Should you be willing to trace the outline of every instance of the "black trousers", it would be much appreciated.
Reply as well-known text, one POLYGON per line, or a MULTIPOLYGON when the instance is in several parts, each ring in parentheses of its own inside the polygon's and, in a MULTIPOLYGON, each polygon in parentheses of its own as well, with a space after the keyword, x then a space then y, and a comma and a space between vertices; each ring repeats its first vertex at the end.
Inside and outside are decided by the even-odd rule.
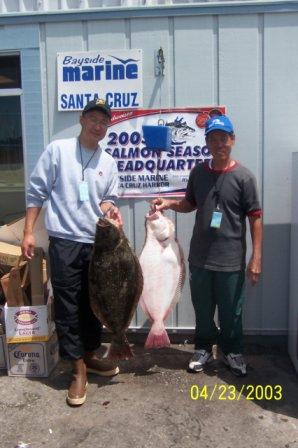
POLYGON ((83 357, 85 352, 95 351, 100 345, 102 325, 95 316, 90 307, 88 281, 88 272, 93 246, 92 244, 87 244, 59 238, 50 237, 49 251, 51 274, 51 279, 54 296, 55 321, 58 335, 60 354, 61 358, 75 360, 83 357))

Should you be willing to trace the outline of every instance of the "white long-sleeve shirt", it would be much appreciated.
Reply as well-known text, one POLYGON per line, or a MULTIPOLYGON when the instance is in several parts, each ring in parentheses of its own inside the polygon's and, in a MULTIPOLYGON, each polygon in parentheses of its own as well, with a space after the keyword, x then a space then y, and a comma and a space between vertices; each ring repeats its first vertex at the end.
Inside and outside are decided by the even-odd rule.
POLYGON ((114 202, 117 197, 118 185, 118 177, 117 166, 114 158, 99 147, 95 154, 93 150, 81 147, 83 167, 90 161, 84 172, 84 181, 88 182, 89 201, 81 201, 79 194, 79 185, 82 181, 82 166, 79 146, 77 137, 76 138, 56 140, 50 143, 40 157, 31 175, 27 196, 27 207, 40 207, 47 201, 45 224, 50 236, 88 243, 93 243, 97 220, 102 214, 99 204, 107 201, 114 202))

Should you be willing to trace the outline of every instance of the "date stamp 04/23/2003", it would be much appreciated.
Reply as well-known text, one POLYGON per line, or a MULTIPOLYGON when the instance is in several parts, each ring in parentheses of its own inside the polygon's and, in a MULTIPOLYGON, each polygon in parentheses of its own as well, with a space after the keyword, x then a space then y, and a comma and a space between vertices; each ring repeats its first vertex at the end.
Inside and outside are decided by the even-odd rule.
POLYGON ((200 400, 213 401, 211 400, 230 401, 239 401, 243 396, 243 399, 254 401, 254 400, 259 401, 263 400, 270 401, 278 401, 283 399, 283 390, 281 385, 259 385, 245 384, 237 387, 234 385, 216 384, 212 386, 192 384, 189 391, 191 400, 195 401, 200 400))

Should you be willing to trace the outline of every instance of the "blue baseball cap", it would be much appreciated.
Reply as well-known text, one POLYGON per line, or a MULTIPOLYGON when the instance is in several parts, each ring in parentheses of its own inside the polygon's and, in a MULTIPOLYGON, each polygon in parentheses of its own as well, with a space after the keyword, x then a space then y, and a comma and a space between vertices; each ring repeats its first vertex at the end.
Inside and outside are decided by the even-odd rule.
POLYGON ((234 131, 233 126, 230 120, 227 116, 223 115, 216 115, 218 116, 213 116, 209 119, 206 121, 205 128, 205 135, 206 135, 212 131, 217 130, 225 131, 225 132, 229 133, 233 133, 234 131))

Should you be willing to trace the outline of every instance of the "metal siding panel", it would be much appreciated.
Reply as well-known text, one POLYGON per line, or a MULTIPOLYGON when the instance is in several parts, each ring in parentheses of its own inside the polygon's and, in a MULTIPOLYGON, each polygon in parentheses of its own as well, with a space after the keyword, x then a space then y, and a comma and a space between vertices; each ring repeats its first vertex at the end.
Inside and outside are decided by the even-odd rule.
MULTIPOLYGON (((262 47, 262 22, 256 14, 247 16, 219 16, 219 103, 227 105, 227 113, 231 118, 235 126, 236 144, 233 150, 233 156, 253 172, 257 179, 261 198, 262 176, 262 47)), ((260 327, 262 308, 262 288, 259 284, 254 289, 247 285, 244 318, 244 330, 260 327)), ((247 231, 247 247, 248 261, 252 251, 250 235, 247 231)))
POLYGON ((254 173, 260 183, 262 171, 262 148, 260 147, 262 94, 260 90, 262 78, 262 60, 260 60, 259 18, 255 15, 247 16, 223 16, 219 18, 219 103, 227 105, 227 113, 231 118, 235 126, 236 140, 236 145, 233 151, 236 158, 254 173))
POLYGON ((174 40, 175 44, 174 53, 175 89, 175 106, 179 107, 188 106, 211 105, 217 103, 217 38, 216 19, 211 16, 196 16, 198 17, 174 18, 174 40))
MULTIPOLYGON (((287 224, 276 224, 264 225, 264 239, 263 246, 264 250, 263 263, 263 275, 262 284, 264 293, 261 299, 262 320, 260 328, 268 330, 286 330, 288 326, 289 281, 289 274, 290 266, 289 262, 290 246, 290 223, 287 224)), ((279 207, 278 199, 275 206, 279 207)))
POLYGON ((46 39, 45 44, 46 60, 47 70, 48 100, 49 136, 50 140, 75 136, 79 133, 79 112, 58 112, 57 103, 57 52, 76 51, 80 51, 84 50, 83 31, 83 27, 81 22, 70 22, 63 24, 47 24, 45 28, 46 39))
POLYGON ((191 300, 190 290, 189 283, 189 273, 188 260, 190 240, 192 235, 193 227, 195 220, 195 213, 191 213, 185 214, 179 213, 181 214, 176 214, 176 226, 177 238, 183 250, 186 270, 185 282, 184 285, 181 298, 177 305, 177 319, 176 326, 178 327, 187 328, 191 327, 192 329, 195 325, 195 316, 191 300))
POLYGON ((289 271, 291 199, 291 175, 292 153, 297 150, 297 118, 298 76, 298 59, 292 56, 298 53, 298 13, 287 14, 265 15, 264 56, 264 108, 265 112, 264 131, 265 140, 264 147, 265 168, 264 173, 264 200, 265 204, 264 215, 265 232, 264 247, 264 293, 262 302, 263 316, 262 326, 265 328, 284 329, 288 328, 289 276, 289 271))
POLYGON ((48 110, 48 83, 49 85, 47 74, 47 63, 46 40, 46 32, 45 25, 41 23, 40 28, 40 49, 41 71, 41 88, 42 104, 43 110, 44 132, 44 148, 50 139, 49 136, 48 110))
POLYGON ((27 181, 34 166, 43 149, 43 123, 41 95, 41 84, 40 61, 40 53, 38 49, 26 49, 21 51, 21 69, 23 96, 23 102, 24 108, 23 110, 25 127, 24 131, 25 151, 24 157, 26 169, 26 181, 27 181))
POLYGON ((11 26, 0 26, 0 49, 5 51, 10 50, 15 50, 29 48, 39 47, 39 25, 19 25, 14 26, 10 25, 11 26))
MULTIPOLYGON (((134 227, 134 232, 135 250, 138 256, 140 255, 145 242, 145 238, 146 234, 144 222, 145 222, 145 216, 149 210, 149 206, 148 201, 137 199, 139 200, 130 199, 131 203, 133 207, 134 227)), ((136 319, 137 326, 144 327, 148 327, 147 318, 143 312, 140 306, 137 308, 136 319)))
POLYGON ((156 18, 152 19, 136 19, 131 20, 131 48, 143 48, 143 103, 145 108, 151 108, 168 107, 170 104, 170 82, 172 70, 172 66, 170 62, 170 51, 169 22, 167 18, 156 18), (159 78, 155 76, 155 52, 162 46, 166 61, 165 75, 161 83, 159 78))
POLYGON ((88 49, 91 50, 114 49, 119 49, 130 48, 126 46, 126 24, 125 20, 107 20, 105 21, 100 21, 90 22, 87 24, 88 30, 88 49))
POLYGON ((298 278, 297 274, 298 270, 298 253, 297 249, 298 245, 298 203, 297 199, 298 193, 298 179, 297 175, 298 169, 298 151, 292 155, 292 201, 291 234, 291 261, 290 280, 289 315, 289 334, 288 345, 289 351, 292 361, 296 368, 297 373, 298 371, 298 312, 298 278))
POLYGON ((298 85, 298 61, 295 56, 298 50, 298 13, 289 14, 271 15, 265 16, 265 32, 264 43, 265 49, 264 70, 265 80, 264 84, 265 118, 265 156, 266 160, 265 181, 265 197, 267 206, 265 213, 266 224, 282 224, 290 222, 291 174, 292 152, 297 151, 297 107, 298 85), (278 200, 278 207, 275 206, 278 200), (274 175, 274 182, 272 181, 274 175))

